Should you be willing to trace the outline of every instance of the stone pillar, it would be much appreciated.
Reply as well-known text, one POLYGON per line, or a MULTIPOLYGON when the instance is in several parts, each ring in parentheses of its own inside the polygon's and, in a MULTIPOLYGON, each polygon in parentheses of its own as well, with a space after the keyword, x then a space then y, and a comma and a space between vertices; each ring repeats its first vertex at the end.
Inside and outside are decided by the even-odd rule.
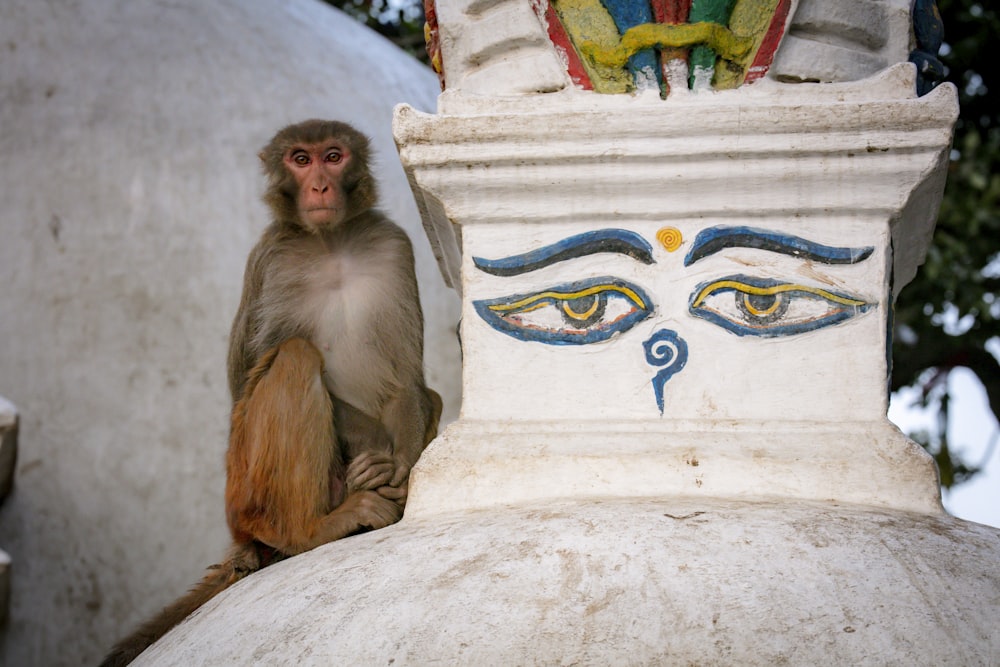
MULTIPOLYGON (((918 98, 912 65, 901 63, 857 82, 787 84, 763 77, 789 15, 787 3, 737 2, 728 35, 750 44, 745 77, 756 79, 733 90, 690 92, 685 79, 671 81, 668 95, 633 84, 633 95, 594 95, 560 67, 571 48, 582 62, 598 51, 595 25, 614 26, 601 4, 553 2, 538 16, 527 3, 507 2, 481 15, 473 2, 442 2, 437 9, 437 42, 447 86, 435 115, 400 107, 394 120, 397 142, 445 277, 462 291, 463 415, 425 455, 407 510, 413 514, 567 496, 680 495, 738 498, 769 496, 841 501, 919 511, 940 511, 937 480, 930 459, 886 420, 890 321, 894 293, 912 278, 930 240, 944 182, 946 161, 957 105, 952 85, 918 98), (750 6, 773 8, 749 22, 750 6), (739 19, 759 32, 738 33, 739 19), (533 45, 509 53, 510 43, 533 45)), ((866 12, 831 17, 829 7, 803 1, 794 16, 843 32, 858 24, 883 35, 883 50, 906 59, 908 37, 886 3, 866 3, 866 12)), ((868 73, 845 49, 829 53, 827 72, 796 56, 801 38, 789 52, 778 51, 784 79, 868 73)), ((649 23, 624 32, 660 46, 686 37, 673 31, 706 25, 649 23)), ((725 74, 739 59, 718 57, 715 69, 725 74)), ((585 87, 601 89, 595 69, 585 87)))
POLYGON ((1000 654, 1000 531, 944 515, 932 462, 885 419, 892 299, 916 270, 927 248, 941 194, 957 99, 950 84, 918 97, 908 3, 892 0, 843 3, 771 0, 689 3, 567 0, 427 3, 431 52, 445 86, 435 115, 397 108, 394 135, 444 277, 462 294, 463 404, 460 418, 432 443, 412 473, 407 513, 399 524, 320 547, 241 581, 150 649, 137 664, 276 662, 283 664, 988 664, 1000 654), (792 20, 798 39, 830 44, 821 64, 786 51, 781 39, 792 20))

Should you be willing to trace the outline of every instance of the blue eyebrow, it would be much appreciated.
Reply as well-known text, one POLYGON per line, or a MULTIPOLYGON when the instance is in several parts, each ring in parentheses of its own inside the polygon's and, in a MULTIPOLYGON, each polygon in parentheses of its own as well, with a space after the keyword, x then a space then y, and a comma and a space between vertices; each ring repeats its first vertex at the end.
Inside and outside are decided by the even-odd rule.
POLYGON ((499 276, 513 276, 543 268, 558 262, 587 255, 606 252, 622 254, 646 264, 654 263, 651 245, 637 233, 622 229, 609 228, 575 235, 549 245, 521 254, 493 260, 473 256, 474 265, 483 272, 499 276))
POLYGON ((868 258, 874 250, 873 246, 855 248, 827 246, 798 237, 744 226, 735 227, 715 227, 702 230, 695 239, 691 249, 685 258, 684 265, 688 266, 701 259, 727 248, 742 247, 766 250, 829 264, 855 264, 868 258))

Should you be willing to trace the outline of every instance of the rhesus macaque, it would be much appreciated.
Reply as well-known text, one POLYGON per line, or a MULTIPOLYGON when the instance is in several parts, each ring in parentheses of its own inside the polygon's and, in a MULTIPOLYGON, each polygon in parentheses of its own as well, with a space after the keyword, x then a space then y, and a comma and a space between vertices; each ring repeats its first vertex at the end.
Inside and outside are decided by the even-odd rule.
POLYGON ((229 385, 234 403, 227 456, 226 513, 234 544, 225 563, 214 567, 193 590, 117 645, 102 665, 125 665, 190 613, 236 581, 277 560, 359 532, 387 526, 401 518, 410 469, 436 432, 442 399, 423 384, 423 326, 411 245, 404 231, 376 210, 376 185, 370 172, 368 139, 345 123, 313 120, 282 129, 260 154, 269 182, 265 198, 274 219, 248 258, 241 302, 232 328, 228 361, 229 385))

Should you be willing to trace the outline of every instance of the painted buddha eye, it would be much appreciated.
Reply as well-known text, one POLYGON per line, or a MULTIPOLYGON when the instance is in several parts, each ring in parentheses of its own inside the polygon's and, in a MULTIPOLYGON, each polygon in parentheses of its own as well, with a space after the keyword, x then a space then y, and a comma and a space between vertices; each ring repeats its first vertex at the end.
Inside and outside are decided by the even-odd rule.
POLYGON ((820 288, 768 279, 759 279, 738 275, 700 284, 690 298, 689 311, 694 315, 722 327, 739 336, 749 335, 766 337, 787 336, 815 330, 841 322, 867 311, 872 305, 856 298, 820 288))
POLYGON ((496 330, 521 340, 560 345, 580 345, 603 341, 630 328, 653 313, 652 302, 641 288, 624 281, 610 277, 600 277, 558 286, 535 293, 517 295, 473 302, 476 311, 484 321, 496 330))

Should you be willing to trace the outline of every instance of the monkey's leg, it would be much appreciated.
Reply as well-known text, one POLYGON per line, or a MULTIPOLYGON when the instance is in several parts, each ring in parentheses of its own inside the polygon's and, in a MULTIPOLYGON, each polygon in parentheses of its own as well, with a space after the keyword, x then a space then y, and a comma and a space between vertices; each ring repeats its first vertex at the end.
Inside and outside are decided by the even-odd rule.
POLYGON ((313 345, 301 338, 293 338, 279 345, 275 351, 265 354, 250 374, 243 397, 234 408, 230 446, 227 458, 227 516, 235 539, 239 542, 255 539, 286 554, 296 554, 362 530, 380 528, 398 520, 402 512, 397 504, 371 491, 352 493, 337 507, 331 507, 330 471, 343 461, 333 426, 333 405, 321 379, 323 358, 313 345))

